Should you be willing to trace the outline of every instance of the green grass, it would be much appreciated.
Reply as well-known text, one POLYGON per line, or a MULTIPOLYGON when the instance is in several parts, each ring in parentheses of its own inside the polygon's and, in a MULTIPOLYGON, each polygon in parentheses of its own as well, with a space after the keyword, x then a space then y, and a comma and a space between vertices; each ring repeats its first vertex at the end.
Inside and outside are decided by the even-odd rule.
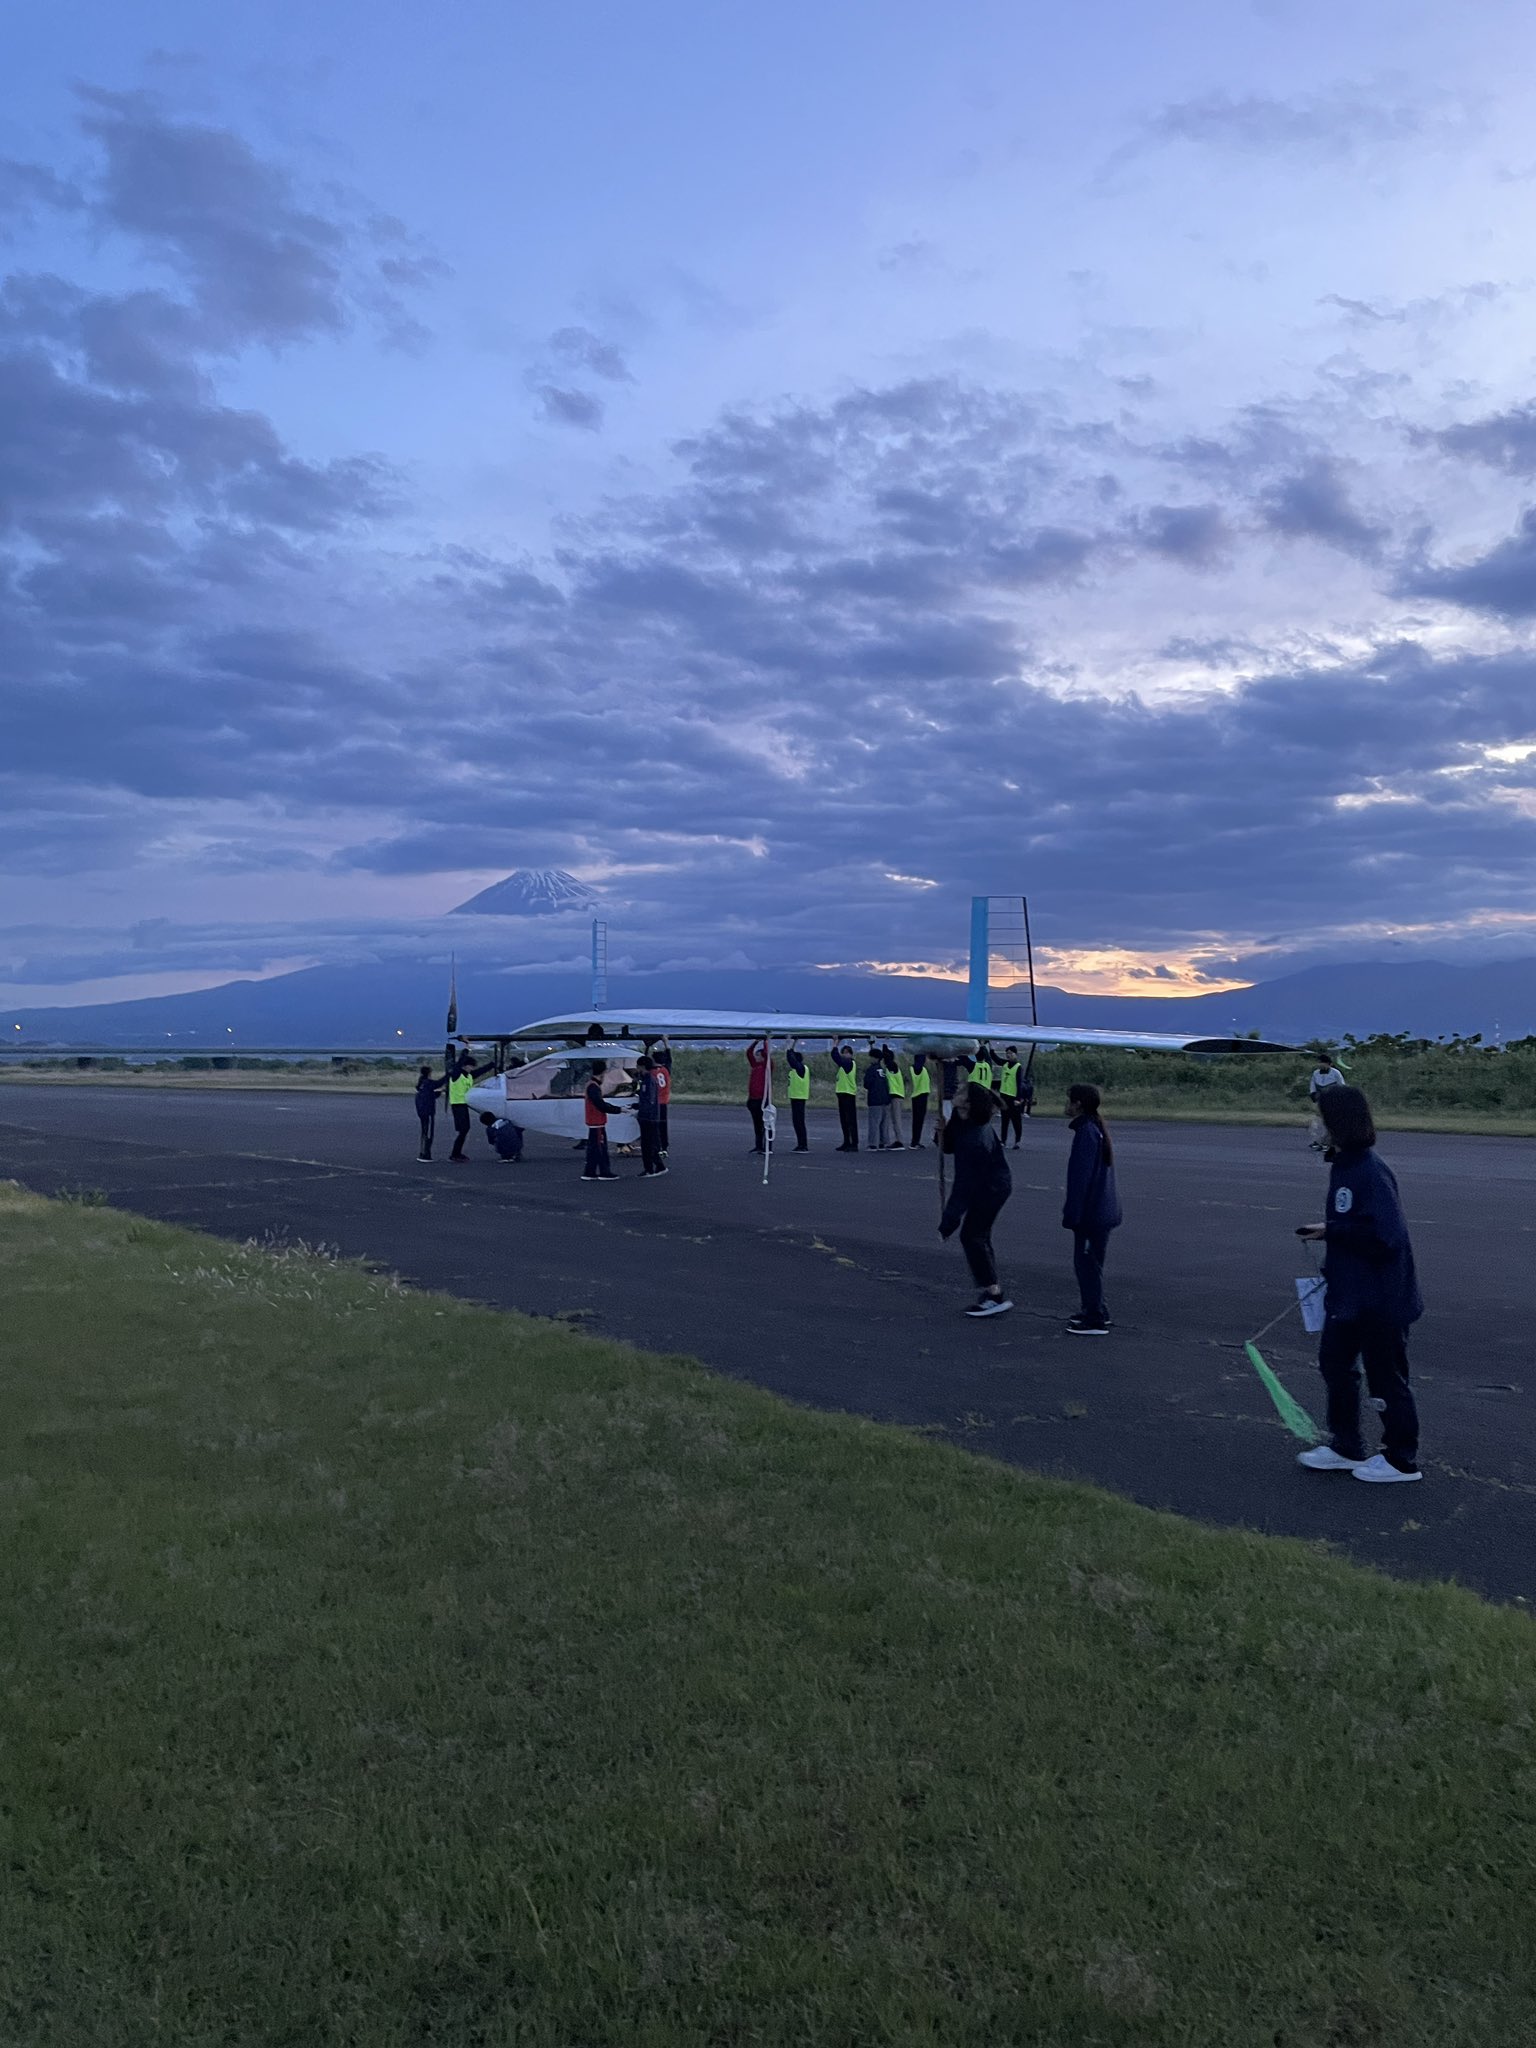
POLYGON ((1206 1530, 864 1423, 797 1412, 691 1366, 425 1295, 303 1253, 241 1249, 120 1214, 0 1192, 4 1648, 0 2038, 8 2048, 306 2048, 974 2045, 978 2048, 1514 2048, 1533 2039, 1536 1639, 1527 1620, 1451 1588, 1392 1584, 1298 1545, 1206 1530))

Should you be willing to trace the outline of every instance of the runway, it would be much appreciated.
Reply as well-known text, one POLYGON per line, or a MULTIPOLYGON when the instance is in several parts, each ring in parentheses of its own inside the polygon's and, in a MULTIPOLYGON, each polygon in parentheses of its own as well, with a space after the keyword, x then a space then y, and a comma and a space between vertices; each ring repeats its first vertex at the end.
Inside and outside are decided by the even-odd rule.
MULTIPOLYGON (((1028 1126, 996 1242, 1015 1314, 976 1325, 959 1314, 971 1291, 958 1247, 939 1242, 934 1153, 838 1156, 831 1110, 812 1108, 812 1152, 780 1151, 764 1188, 744 1109, 674 1109, 671 1174, 649 1183, 625 1160, 618 1186, 584 1186, 575 1152, 535 1138, 521 1167, 497 1163, 475 1126, 468 1165, 417 1164, 411 1097, 152 1090, 0 1084, 0 1174, 43 1192, 99 1188, 116 1206, 240 1239, 279 1234, 380 1263, 413 1282, 701 1361, 795 1401, 905 1425, 1037 1471, 1093 1480, 1158 1509, 1320 1541, 1398 1574, 1457 1578, 1495 1597, 1536 1602, 1536 1497, 1530 1333, 1536 1297, 1536 1141, 1391 1134, 1381 1148, 1401 1179, 1429 1310, 1412 1343, 1428 1477, 1422 1486, 1382 1489, 1301 1473, 1240 1343, 1284 1305, 1309 1260, 1293 1226, 1321 1216, 1325 1171, 1299 1131, 1126 1123, 1115 1128, 1126 1223, 1112 1241, 1108 1279, 1116 1328, 1107 1340, 1068 1339, 1062 1321, 1075 1306, 1068 1238, 1058 1223, 1067 1131, 1042 1113, 1028 1126)), ((1261 1346, 1294 1394, 1321 1415, 1312 1347, 1293 1312, 1261 1346)))

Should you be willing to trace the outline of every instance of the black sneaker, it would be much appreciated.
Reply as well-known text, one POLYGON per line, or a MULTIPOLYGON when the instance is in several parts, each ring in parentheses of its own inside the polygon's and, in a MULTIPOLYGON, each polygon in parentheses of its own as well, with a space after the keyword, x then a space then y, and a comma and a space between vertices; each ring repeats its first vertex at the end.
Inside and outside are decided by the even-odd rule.
POLYGON ((1078 1314, 1069 1318, 1066 1326, 1068 1334, 1083 1336, 1096 1336, 1108 1334, 1111 1325, 1108 1318, 1090 1319, 1078 1314))

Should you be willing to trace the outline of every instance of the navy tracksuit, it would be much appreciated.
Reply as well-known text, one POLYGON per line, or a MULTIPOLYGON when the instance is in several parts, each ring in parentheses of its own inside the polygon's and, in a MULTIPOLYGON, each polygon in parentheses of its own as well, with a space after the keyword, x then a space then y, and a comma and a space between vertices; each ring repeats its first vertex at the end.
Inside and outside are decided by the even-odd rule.
POLYGON ((1395 1176, 1371 1148, 1355 1147, 1332 1155, 1326 1222, 1325 1277, 1325 1323, 1319 1346, 1319 1366, 1327 1391, 1327 1417, 1332 1447, 1341 1456, 1359 1460, 1367 1456, 1361 1425, 1360 1365, 1373 1403, 1382 1415, 1384 1457, 1401 1470, 1416 1471, 1419 1435, 1416 1405, 1409 1382, 1406 1331, 1423 1313, 1412 1248, 1395 1176))
POLYGON ((1094 1117, 1083 1116, 1072 1119, 1073 1144, 1069 1160, 1062 1223, 1074 1236, 1074 1271, 1079 1285, 1082 1318, 1090 1322, 1108 1322, 1103 1276, 1109 1233, 1123 1221, 1113 1164, 1104 1158, 1105 1134, 1101 1125, 1094 1117))
POLYGON ((956 1118, 944 1127, 943 1145, 953 1154, 955 1180, 941 1218, 940 1233, 947 1238, 958 1226, 961 1245, 979 1289, 986 1291, 997 1285, 997 1271, 991 1239, 992 1226, 1012 1191, 1011 1171, 995 1131, 988 1125, 978 1125, 956 1118))

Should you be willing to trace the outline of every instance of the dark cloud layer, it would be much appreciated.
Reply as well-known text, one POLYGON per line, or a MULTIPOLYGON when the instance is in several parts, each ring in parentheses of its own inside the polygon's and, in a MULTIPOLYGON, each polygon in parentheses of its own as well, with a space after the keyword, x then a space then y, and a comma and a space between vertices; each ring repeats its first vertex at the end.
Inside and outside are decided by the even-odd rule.
MULTIPOLYGON (((392 224, 317 209, 234 135, 176 119, 142 98, 89 94, 83 119, 96 161, 79 188, 13 176, 0 197, 85 218, 151 264, 146 280, 104 292, 55 274, 14 274, 0 293, 0 657, 8 683, 0 859, 10 874, 100 873, 192 843, 207 874, 418 876, 550 864, 594 873, 625 932, 658 959, 698 945, 766 961, 920 956, 953 947, 958 905, 974 888, 1030 888, 1057 943, 1178 945, 1201 933, 1406 919, 1523 904, 1536 843, 1530 764, 1487 752, 1528 738, 1535 668, 1525 655, 1430 654, 1410 640, 1365 657, 1276 664, 1228 635, 1192 630, 1167 642, 1168 660, 1241 678, 1167 703, 1070 687, 1050 644, 1050 607, 1138 575, 1180 580, 1196 603, 1245 546, 1272 561, 1277 540, 1318 544, 1408 593, 1511 619, 1536 614, 1536 523, 1465 565, 1437 565, 1360 507, 1369 490, 1292 410, 1254 406, 1222 434, 1150 447, 1115 422, 1070 420, 1054 403, 934 377, 766 410, 733 409, 677 445, 668 486, 606 507, 545 562, 510 561, 457 546, 410 566, 383 560, 367 527, 388 517, 401 487, 382 460, 304 461, 264 417, 220 402, 219 361, 238 349, 321 342, 421 275, 418 256, 392 224)), ((554 333, 539 401, 558 423, 592 430, 629 367, 594 327, 554 333)), ((1445 452, 1517 470, 1515 414, 1445 452)), ((130 950, 138 967, 185 965, 186 936, 152 927, 130 950)))

